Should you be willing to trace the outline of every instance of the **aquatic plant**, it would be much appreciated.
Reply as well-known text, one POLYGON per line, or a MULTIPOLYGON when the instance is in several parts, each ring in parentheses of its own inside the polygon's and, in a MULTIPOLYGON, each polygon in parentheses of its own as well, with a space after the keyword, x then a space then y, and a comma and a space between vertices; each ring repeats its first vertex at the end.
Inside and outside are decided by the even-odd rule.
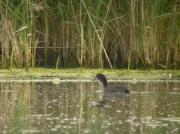
POLYGON ((0 55, 0 66, 5 68, 14 67, 23 67, 27 68, 36 66, 65 67, 98 67, 117 68, 121 67, 128 68, 150 67, 157 68, 172 68, 177 69, 180 65, 180 30, 180 3, 176 0, 167 1, 169 0, 120 0, 98 0, 95 2, 91 0, 86 1, 84 0, 75 1, 71 0, 45 0, 47 1, 41 0, 4 0, 0 2, 0 46, 1 50, 0 55))

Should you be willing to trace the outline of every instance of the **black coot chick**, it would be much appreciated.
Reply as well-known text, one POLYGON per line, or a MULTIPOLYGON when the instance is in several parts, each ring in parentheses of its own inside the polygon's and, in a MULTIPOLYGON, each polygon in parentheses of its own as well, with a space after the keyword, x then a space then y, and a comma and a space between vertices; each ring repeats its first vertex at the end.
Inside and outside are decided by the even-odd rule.
POLYGON ((98 79, 101 83, 103 87, 104 92, 116 94, 116 93, 119 94, 125 93, 128 94, 129 92, 129 90, 125 87, 119 85, 115 85, 109 86, 106 78, 103 74, 99 73, 96 75, 96 79, 98 79))

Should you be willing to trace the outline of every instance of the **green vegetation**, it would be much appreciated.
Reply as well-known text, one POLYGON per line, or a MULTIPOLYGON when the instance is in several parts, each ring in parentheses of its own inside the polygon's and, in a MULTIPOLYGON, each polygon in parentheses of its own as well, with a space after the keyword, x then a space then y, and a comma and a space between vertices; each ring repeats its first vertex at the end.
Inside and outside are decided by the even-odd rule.
MULTIPOLYGON (((55 81, 57 80, 53 78, 67 79, 78 80, 91 80, 94 78, 95 78, 96 73, 102 73, 106 75, 107 75, 108 79, 113 80, 160 80, 176 80, 180 78, 180 71, 178 70, 175 71, 171 70, 129 70, 125 69, 121 70, 115 69, 112 70, 108 69, 86 69, 82 68, 72 69, 53 69, 33 68, 29 68, 28 72, 24 69, 1 69, 0 72, 0 81, 9 80, 23 79, 24 80, 33 78, 34 79, 54 79, 55 81)), ((59 79, 57 79, 58 82, 59 79)))
POLYGON ((69 0, 0 0, 0 67, 3 68, 13 68, 11 67, 25 68, 41 66, 48 67, 80 67, 123 68, 150 68, 175 69, 179 69, 180 65, 180 4, 178 0, 109 0, 78 0, 80 1, 69 0))

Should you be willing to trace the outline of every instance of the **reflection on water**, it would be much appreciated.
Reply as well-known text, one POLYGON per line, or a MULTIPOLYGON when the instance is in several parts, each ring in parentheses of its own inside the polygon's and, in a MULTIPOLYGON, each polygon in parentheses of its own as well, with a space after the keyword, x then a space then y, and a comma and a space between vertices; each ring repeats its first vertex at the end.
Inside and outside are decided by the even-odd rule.
POLYGON ((98 83, 80 83, 67 82, 56 85, 47 82, 45 83, 37 83, 28 82, 24 83, 0 83, 0 133, 21 133, 25 134, 34 133, 47 133, 76 134, 80 133, 103 134, 132 134, 137 133, 143 134, 152 133, 150 134, 169 133, 176 134, 180 133, 180 83, 171 82, 151 83, 138 83, 134 84, 128 83, 124 83, 131 91, 130 95, 121 97, 111 100, 110 98, 101 107, 93 105, 96 103, 101 103, 103 95, 100 91, 100 87, 98 83))

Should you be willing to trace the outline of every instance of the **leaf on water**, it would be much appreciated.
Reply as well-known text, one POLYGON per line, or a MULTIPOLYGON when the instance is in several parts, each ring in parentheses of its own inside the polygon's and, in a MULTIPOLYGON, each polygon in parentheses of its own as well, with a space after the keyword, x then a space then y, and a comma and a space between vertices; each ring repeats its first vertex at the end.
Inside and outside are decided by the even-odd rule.
POLYGON ((53 84, 59 84, 60 83, 60 79, 58 78, 53 78, 52 81, 53 84))

